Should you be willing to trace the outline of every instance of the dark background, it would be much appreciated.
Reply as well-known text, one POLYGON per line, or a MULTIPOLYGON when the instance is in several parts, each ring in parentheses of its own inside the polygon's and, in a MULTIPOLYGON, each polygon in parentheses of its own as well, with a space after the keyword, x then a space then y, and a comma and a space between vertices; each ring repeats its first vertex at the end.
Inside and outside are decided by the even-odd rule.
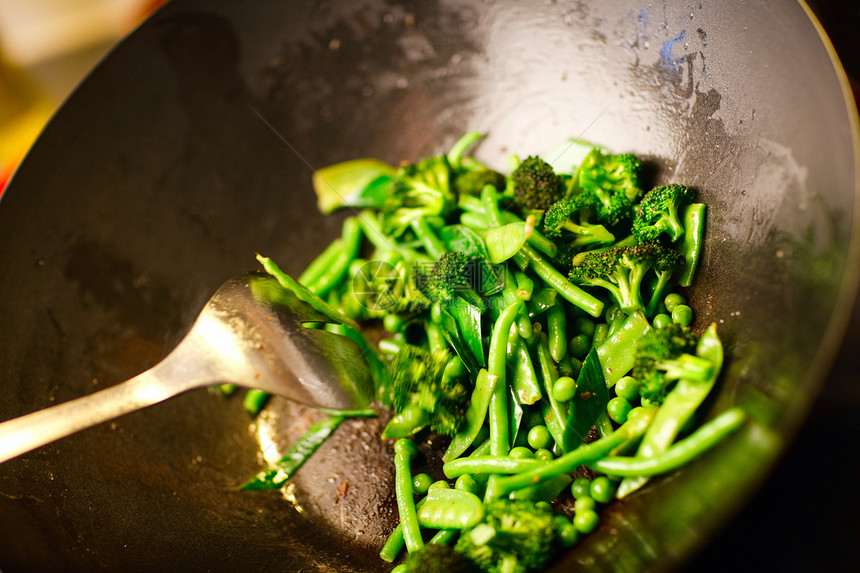
MULTIPOLYGON (((860 571, 860 423, 860 309, 856 305, 845 340, 829 378, 805 425, 766 485, 748 508, 722 535, 690 564, 690 571, 860 571)), ((860 99, 860 3, 856 0, 808 0, 809 4, 825 28, 852 83, 856 99, 860 99)))

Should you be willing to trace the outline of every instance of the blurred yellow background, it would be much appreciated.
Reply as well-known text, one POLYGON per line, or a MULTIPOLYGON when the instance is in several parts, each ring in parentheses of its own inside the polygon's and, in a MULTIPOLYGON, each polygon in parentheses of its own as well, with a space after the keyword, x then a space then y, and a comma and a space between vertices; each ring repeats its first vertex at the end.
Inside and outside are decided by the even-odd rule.
POLYGON ((0 5, 0 195, 9 178, 52 114, 74 87, 115 43, 134 28, 146 16, 164 0, 1 0, 0 5))

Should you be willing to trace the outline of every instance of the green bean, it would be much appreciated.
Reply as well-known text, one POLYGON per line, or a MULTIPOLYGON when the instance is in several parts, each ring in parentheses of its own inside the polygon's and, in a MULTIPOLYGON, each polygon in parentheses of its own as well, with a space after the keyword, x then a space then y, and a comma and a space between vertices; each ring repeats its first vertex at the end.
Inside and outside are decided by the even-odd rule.
POLYGON ((257 389, 249 389, 246 394, 243 401, 243 406, 246 412, 253 417, 256 417, 262 410, 271 397, 270 393, 257 389))
POLYGON ((337 287, 346 274, 350 264, 358 255, 360 249, 362 237, 361 227, 356 217, 349 217, 343 222, 341 239, 344 247, 325 269, 323 273, 314 280, 306 285, 309 290, 322 297, 332 289, 337 287))
POLYGON ((566 328, 566 315, 565 310, 561 303, 558 302, 548 309, 546 315, 549 347, 552 358, 558 363, 566 354, 568 349, 568 344, 566 328))
POLYGON ((410 220, 410 225, 430 256, 437 260, 443 256, 447 251, 446 246, 433 229, 426 217, 417 217, 410 220))
POLYGON ((620 427, 614 432, 589 444, 584 444, 569 452, 553 460, 521 473, 508 476, 496 476, 488 482, 486 497, 491 499, 503 497, 516 490, 535 485, 561 474, 570 474, 579 466, 607 456, 614 450, 639 437, 645 432, 653 417, 656 407, 649 407, 620 427))
MULTIPOLYGON (((505 275, 503 279, 503 289, 502 293, 506 305, 510 305, 522 300, 518 295, 515 274, 506 266, 504 270, 505 275)), ((517 328, 520 336, 524 338, 530 338, 532 334, 532 324, 524 305, 523 305, 516 319, 517 328)))
POLYGON ((342 238, 336 238, 316 257, 307 266, 297 279, 301 283, 307 286, 316 282, 331 266, 334 262, 341 254, 344 248, 344 244, 342 238))
POLYGON ((524 271, 516 271, 515 276, 517 287, 517 294, 522 300, 526 301, 530 300, 534 290, 534 282, 524 271))
POLYGON ((644 458, 638 456, 634 457, 612 456, 597 460, 592 460, 584 464, 602 473, 620 477, 654 476, 672 471, 688 463, 710 449, 739 428, 744 423, 746 416, 742 408, 736 407, 727 410, 703 425, 689 436, 678 441, 665 451, 653 457, 644 458))
POLYGON ((473 195, 461 194, 458 198, 458 208, 471 214, 480 215, 484 220, 483 226, 486 226, 486 219, 484 218, 485 212, 485 206, 481 198, 473 195))
POLYGON ((497 378, 497 382, 490 400, 489 409, 489 414, 491 449, 492 455, 504 455, 510 448, 507 408, 507 387, 506 378, 507 356, 507 343, 513 322, 520 312, 523 305, 522 301, 518 300, 503 309, 493 328, 488 353, 488 367, 489 373, 497 378))
POLYGON ((456 529, 441 529, 430 539, 428 543, 433 544, 440 544, 449 545, 457 538, 460 533, 460 531, 456 529))
MULTIPOLYGON (((405 543, 403 531, 404 527, 403 522, 399 522, 387 539, 380 552, 380 558, 385 561, 391 563, 396 559, 405 543)), ((423 498, 416 503, 416 512, 421 508, 426 499, 423 498)))
POLYGON ((683 240, 683 245, 681 249, 685 257, 685 265, 678 280, 680 285, 686 287, 691 285, 696 271, 703 247, 706 208, 705 204, 695 203, 686 207, 682 215, 683 224, 685 229, 683 240))
POLYGON ((452 438, 448 448, 442 457, 443 462, 455 459, 464 453, 479 435, 484 423, 495 388, 499 383, 498 377, 489 373, 486 369, 481 369, 476 379, 469 404, 466 409, 466 426, 452 438))
POLYGON ((463 156, 470 147, 485 136, 483 133, 475 131, 469 131, 459 138, 450 149, 446 156, 448 162, 452 168, 457 169, 460 167, 463 156))
POLYGON ((455 479, 460 476, 466 474, 474 475, 479 474, 515 474, 532 469, 544 463, 536 458, 521 458, 510 456, 481 455, 459 458, 445 463, 442 470, 448 479, 455 479))
POLYGON ((538 363, 543 383, 543 390, 544 400, 541 405, 544 421, 556 444, 563 444, 564 435, 568 416, 568 412, 553 395, 553 386, 558 377, 557 371, 551 357, 546 334, 540 333, 537 348, 538 363))
POLYGON ((411 461, 417 454, 417 448, 410 440, 402 438, 396 441, 394 445, 395 485, 395 493, 400 520, 403 525, 403 538, 409 552, 419 549, 424 545, 420 530, 415 503, 412 490, 412 482, 411 461))
POLYGON ((557 290, 559 294, 575 306, 598 318, 603 313, 604 303, 567 280, 564 276, 531 247, 528 243, 519 251, 528 258, 529 264, 536 274, 548 284, 557 290))
POLYGON ((508 356, 514 359, 511 379, 509 383, 519 404, 528 405, 536 403, 542 396, 542 392, 527 346, 522 338, 518 337, 513 340, 509 340, 508 347, 508 356))
POLYGON ((485 216, 481 212, 481 214, 474 212, 463 212, 460 216, 460 223, 465 226, 474 229, 487 229, 487 221, 485 216))

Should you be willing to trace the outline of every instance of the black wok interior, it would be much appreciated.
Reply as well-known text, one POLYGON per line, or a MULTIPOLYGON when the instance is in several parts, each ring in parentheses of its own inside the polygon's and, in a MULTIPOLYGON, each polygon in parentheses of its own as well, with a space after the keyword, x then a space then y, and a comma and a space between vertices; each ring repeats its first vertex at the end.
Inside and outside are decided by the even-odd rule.
MULTIPOLYGON (((339 231, 341 218, 319 216, 310 183, 312 169, 357 156, 375 156, 394 163, 444 150, 468 128, 488 132, 476 155, 502 168, 509 153, 538 153, 573 135, 647 158, 653 183, 676 181, 693 186, 710 208, 707 244, 698 281, 688 292, 699 328, 717 321, 731 361, 709 410, 742 404, 756 420, 717 451, 609 509, 599 530, 562 558, 553 571, 591 565, 607 571, 679 568, 755 495, 807 415, 842 339, 857 283, 857 116, 846 101, 846 83, 803 5, 789 2, 692 3, 574 2, 318 2, 173 0, 118 46, 64 104, 20 167, 0 203, 0 421, 114 385, 153 365, 178 342, 209 295, 227 278, 254 268, 257 251, 297 274, 339 231)), ((273 442, 282 449, 316 419, 313 411, 277 398, 253 425, 237 400, 200 390, 68 438, 0 465, 0 568, 3 572, 134 570, 381 571, 378 549, 395 520, 389 446, 378 439, 379 420, 350 420, 308 463, 285 492, 239 492, 236 487, 258 470, 273 442)))

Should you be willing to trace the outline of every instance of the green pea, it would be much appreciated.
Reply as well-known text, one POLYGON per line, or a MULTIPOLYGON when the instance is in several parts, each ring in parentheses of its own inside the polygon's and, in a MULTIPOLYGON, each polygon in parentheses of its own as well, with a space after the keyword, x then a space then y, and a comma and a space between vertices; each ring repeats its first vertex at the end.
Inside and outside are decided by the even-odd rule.
POLYGON ((592 481, 590 488, 591 497, 596 501, 602 503, 607 503, 613 499, 617 485, 606 476, 599 476, 592 481))
POLYGON ((549 502, 544 500, 541 500, 534 503, 535 507, 541 510, 552 510, 552 506, 549 502))
POLYGON ((590 496, 590 490, 591 480, 584 478, 579 478, 573 481, 571 485, 571 493, 574 498, 577 499, 590 496))
POLYGON ((639 397, 639 384, 637 380, 631 376, 625 376, 617 381, 614 388, 617 396, 624 398, 631 402, 635 400, 639 397))
POLYGON ((672 312, 674 308, 680 305, 685 305, 686 301, 685 297, 679 293, 670 293, 664 297, 664 304, 668 312, 672 312))
POLYGON ((674 308, 671 312, 672 321, 683 326, 688 326, 691 324, 693 317, 693 312, 690 306, 682 304, 674 307, 674 308))
POLYGON ((573 356, 579 359, 583 359, 587 355, 591 348, 591 337, 581 333, 571 338, 568 344, 568 352, 573 356))
POLYGON ((552 451, 546 448, 540 448, 535 451, 535 458, 544 461, 550 461, 554 459, 554 455, 553 455, 552 451))
POLYGON ((632 408, 631 404, 627 399, 619 396, 614 397, 607 404, 607 412, 610 418, 613 421, 619 424, 623 424, 627 419, 627 417, 632 408))
POLYGON ((661 313, 654 316, 652 323, 655 329, 659 329, 663 328, 672 322, 672 318, 667 314, 661 313))
POLYGON ((589 510, 576 514, 573 519, 573 525, 579 533, 586 534, 590 533, 596 529, 599 524, 599 517, 596 511, 590 510, 589 510))
POLYGON ((433 481, 432 477, 425 473, 420 473, 413 476, 412 481, 412 486, 413 492, 417 495, 422 496, 426 494, 433 481))
POLYGON ((511 449, 509 453, 509 457, 520 459, 531 459, 535 457, 534 452, 530 449, 524 446, 518 446, 511 449))
POLYGON ((576 382, 572 377, 564 376, 559 378, 554 382, 552 390, 553 396, 557 401, 564 402, 570 401, 575 396, 576 388, 576 382))
POLYGON ((538 425, 531 428, 528 433, 527 439, 530 446, 535 450, 547 448, 552 442, 552 437, 545 425, 538 425))
POLYGON ((559 538, 564 548, 572 548, 579 540, 579 533, 573 523, 565 518, 565 523, 558 523, 558 532, 559 538))
POLYGON ((582 497, 575 500, 574 508, 576 513, 581 513, 587 511, 596 511, 597 507, 597 502, 591 497, 582 497))
POLYGON ((403 318, 396 314, 386 314, 383 319, 383 326, 386 331, 393 333, 399 332, 402 328, 404 323, 403 318))

